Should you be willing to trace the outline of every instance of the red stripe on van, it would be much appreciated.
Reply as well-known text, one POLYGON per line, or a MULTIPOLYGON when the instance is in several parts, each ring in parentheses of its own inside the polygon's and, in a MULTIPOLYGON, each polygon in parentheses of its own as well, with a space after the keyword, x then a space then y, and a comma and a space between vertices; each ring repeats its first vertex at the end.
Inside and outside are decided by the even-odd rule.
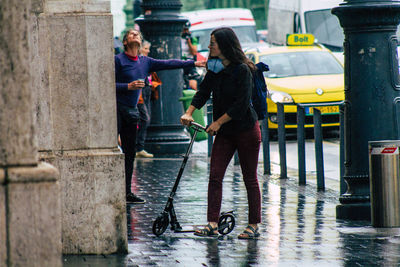
POLYGON ((239 20, 252 21, 254 21, 254 19, 250 18, 239 18, 239 20))
POLYGON ((191 24, 191 26, 198 25, 203 23, 203 21, 199 21, 201 22, 196 22, 191 24))

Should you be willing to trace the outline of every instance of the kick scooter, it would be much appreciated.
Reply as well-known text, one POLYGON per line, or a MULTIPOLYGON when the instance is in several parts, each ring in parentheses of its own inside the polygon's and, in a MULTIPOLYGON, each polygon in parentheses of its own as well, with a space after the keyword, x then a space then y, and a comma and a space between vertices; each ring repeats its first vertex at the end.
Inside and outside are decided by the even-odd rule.
MULTIPOLYGON (((177 189, 190 153, 195 139, 198 132, 202 130, 205 131, 207 128, 195 122, 191 122, 190 127, 194 128, 194 132, 187 150, 182 163, 177 177, 172 190, 166 204, 165 208, 153 223, 152 231, 156 236, 160 236, 165 232, 170 222, 172 231, 180 233, 187 232, 194 232, 194 229, 190 230, 183 230, 179 223, 174 209, 173 202, 175 194, 177 189)), ((221 213, 218 223, 218 231, 221 235, 225 235, 230 233, 233 229, 235 225, 235 218, 232 211, 221 213)))

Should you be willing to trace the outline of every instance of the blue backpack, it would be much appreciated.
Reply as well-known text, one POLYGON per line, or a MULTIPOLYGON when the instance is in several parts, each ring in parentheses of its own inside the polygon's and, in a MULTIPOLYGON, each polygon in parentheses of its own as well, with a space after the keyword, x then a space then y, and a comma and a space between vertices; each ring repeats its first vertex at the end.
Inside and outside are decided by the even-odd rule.
POLYGON ((255 111, 256 111, 258 118, 258 120, 262 120, 265 119, 267 111, 267 88, 264 77, 263 72, 265 71, 269 71, 269 66, 263 63, 264 62, 260 62, 256 64, 257 69, 255 73, 253 73, 253 85, 251 102, 255 111))
POLYGON ((256 64, 256 70, 253 74, 253 85, 252 92, 251 103, 258 117, 258 120, 262 120, 265 119, 267 111, 267 104, 266 100, 267 96, 267 88, 264 77, 263 72, 265 71, 269 71, 269 66, 263 63, 264 62, 260 62, 256 64))
MULTIPOLYGON (((256 70, 253 74, 253 88, 251 92, 251 98, 250 102, 254 109, 257 114, 258 120, 262 120, 265 119, 265 115, 267 114, 267 86, 265 82, 263 71, 269 71, 269 66, 263 63, 264 62, 260 62, 256 64, 256 70)), ((238 72, 238 66, 235 71, 233 72, 238 72)))
POLYGON ((264 62, 260 62, 256 64, 256 70, 253 74, 253 85, 252 92, 251 103, 258 117, 258 120, 262 120, 265 119, 267 111, 267 88, 264 77, 263 72, 265 71, 269 71, 269 66, 263 63, 264 62))

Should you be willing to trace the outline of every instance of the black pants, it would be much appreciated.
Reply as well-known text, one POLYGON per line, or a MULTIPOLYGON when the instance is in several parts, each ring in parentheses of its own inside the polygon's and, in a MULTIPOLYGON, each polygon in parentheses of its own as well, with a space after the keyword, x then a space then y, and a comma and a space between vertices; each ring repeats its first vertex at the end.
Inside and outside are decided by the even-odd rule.
POLYGON ((184 77, 185 88, 189 88, 189 80, 195 80, 199 83, 200 83, 199 78, 200 80, 200 76, 197 71, 195 67, 188 67, 183 69, 184 70, 183 79, 184 77))
POLYGON ((133 166, 135 158, 136 150, 136 142, 137 128, 139 115, 137 107, 132 107, 117 103, 117 114, 118 132, 120 136, 121 140, 121 147, 125 156, 125 171, 126 189, 126 193, 131 193, 131 183, 133 171, 133 166))
POLYGON ((223 179, 228 165, 237 149, 238 153, 244 181, 247 192, 249 214, 248 212, 248 224, 256 224, 261 222, 261 199, 259 185, 257 177, 257 172, 258 158, 261 140, 261 134, 258 122, 257 121, 252 129, 230 136, 226 136, 219 134, 216 135, 212 148, 212 152, 210 162, 210 170, 208 190, 208 205, 207 220, 210 222, 218 222, 221 207, 223 183, 223 179))
POLYGON ((142 95, 144 102, 143 104, 137 104, 140 118, 138 123, 137 144, 137 151, 141 151, 144 150, 146 136, 147 134, 147 129, 150 123, 151 117, 151 86, 147 86, 142 89, 142 95))

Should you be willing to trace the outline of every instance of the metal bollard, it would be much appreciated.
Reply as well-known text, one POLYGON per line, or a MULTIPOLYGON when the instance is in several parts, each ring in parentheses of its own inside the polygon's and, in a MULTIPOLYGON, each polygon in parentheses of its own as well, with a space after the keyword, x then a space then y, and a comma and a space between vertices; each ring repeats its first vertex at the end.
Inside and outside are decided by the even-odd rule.
POLYGON ((344 168, 345 170, 344 163, 344 105, 340 105, 339 107, 340 109, 340 113, 339 117, 340 123, 340 150, 339 154, 340 164, 340 195, 344 194, 347 190, 347 186, 345 181, 343 177, 344 177, 344 168))
POLYGON ((399 154, 400 140, 387 140, 385 141, 369 141, 369 165, 370 187, 371 218, 372 226, 375 227, 400 227, 400 166, 399 154))
POLYGON ((271 174, 270 159, 270 141, 269 137, 268 118, 268 113, 266 117, 261 123, 262 137, 263 154, 264 174, 270 175, 271 174))
POLYGON ((321 112, 318 108, 314 108, 314 128, 315 150, 316 167, 317 171, 317 189, 320 190, 325 190, 324 171, 323 151, 322 140, 323 142, 322 131, 322 121, 321 112))
POLYGON ((287 178, 287 172, 286 151, 286 139, 285 126, 285 122, 284 105, 281 103, 277 103, 277 112, 278 132, 278 143, 279 147, 280 163, 280 178, 287 178))
POLYGON ((238 151, 236 150, 234 154, 234 165, 239 165, 240 164, 239 160, 238 151))
POLYGON ((305 131, 304 133, 305 125, 305 111, 304 107, 300 106, 297 106, 297 133, 298 155, 298 167, 299 185, 305 185, 306 183, 306 165, 305 146, 305 131))
MULTIPOLYGON (((213 108, 212 101, 210 98, 207 102, 206 107, 207 105, 207 125, 210 125, 212 122, 213 112, 213 108)), ((208 157, 212 156, 211 155, 213 141, 213 137, 210 135, 208 135, 208 157)))

